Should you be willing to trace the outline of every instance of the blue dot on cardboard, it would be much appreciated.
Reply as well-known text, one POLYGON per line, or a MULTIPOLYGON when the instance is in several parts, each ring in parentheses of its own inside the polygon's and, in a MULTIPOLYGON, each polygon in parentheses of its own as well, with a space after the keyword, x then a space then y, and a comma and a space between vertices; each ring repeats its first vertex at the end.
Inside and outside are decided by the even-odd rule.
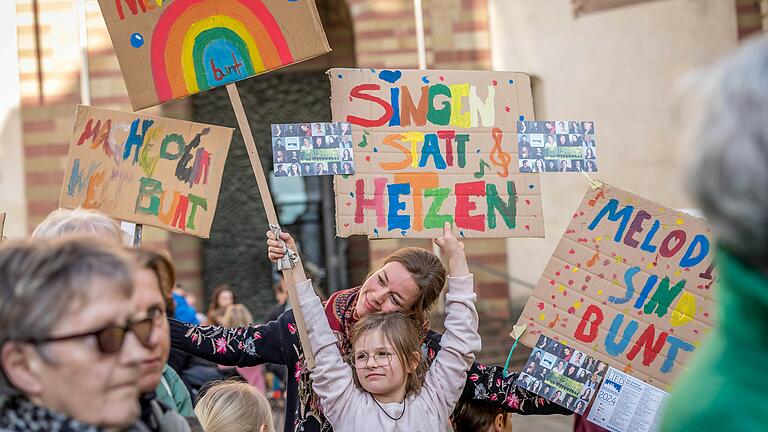
POLYGON ((424 77, 423 75, 421 79, 423 83, 428 84, 429 84, 429 80, 427 76, 425 75, 424 77))
POLYGON ((373 150, 374 152, 378 152, 378 148, 374 147, 373 150))
POLYGON ((350 197, 354 197, 354 192, 351 192, 349 193, 350 197))
POLYGON ((520 115, 519 117, 519 121, 524 121, 525 118, 524 115, 520 115))
POLYGON ((532 184, 529 184, 529 189, 531 189, 531 190, 535 188, 536 187, 532 184))
POLYGON ((144 37, 139 33, 133 33, 130 37, 130 42, 132 47, 136 48, 140 48, 144 43, 144 37))
POLYGON ((401 230, 401 234, 404 238, 406 236, 407 232, 408 231, 403 230, 402 232, 401 230))
POLYGON ((510 85, 514 84, 514 80, 512 79, 511 79, 508 81, 510 85))
POLYGON ((343 75, 341 74, 339 74, 337 75, 338 79, 342 79, 343 77, 343 75))

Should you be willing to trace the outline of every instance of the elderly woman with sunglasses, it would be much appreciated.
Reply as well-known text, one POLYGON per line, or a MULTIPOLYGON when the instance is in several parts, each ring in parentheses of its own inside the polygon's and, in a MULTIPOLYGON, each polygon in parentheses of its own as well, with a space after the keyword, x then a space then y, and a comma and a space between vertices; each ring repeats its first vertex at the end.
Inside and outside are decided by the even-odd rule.
POLYGON ((139 381, 141 363, 147 359, 153 324, 151 316, 139 321, 131 321, 131 303, 133 268, 132 259, 121 251, 91 240, 64 239, 27 241, 7 244, 0 248, 0 416, 0 431, 147 431, 146 427, 139 421, 139 381))

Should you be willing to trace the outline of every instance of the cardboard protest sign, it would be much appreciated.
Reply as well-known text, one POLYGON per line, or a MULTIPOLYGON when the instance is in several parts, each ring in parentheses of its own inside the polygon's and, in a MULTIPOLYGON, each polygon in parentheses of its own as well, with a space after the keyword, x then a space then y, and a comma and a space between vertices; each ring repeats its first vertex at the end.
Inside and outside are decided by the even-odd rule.
POLYGON ((573 11, 576 16, 586 13, 622 7, 634 4, 645 2, 656 1, 654 0, 572 0, 573 11))
POLYGON ((661 412, 669 394, 613 368, 609 368, 587 419, 591 422, 611 432, 656 432, 661 430, 661 412))
POLYGON ((594 121, 558 121, 521 121, 517 122, 518 136, 519 168, 521 172, 597 172, 597 166, 594 121))
POLYGON ((60 206, 66 208, 83 207, 97 209, 115 218, 206 238, 208 237, 215 212, 225 163, 233 131, 229 128, 84 106, 79 105, 59 202, 60 206))
POLYGON ((287 1, 282 0, 98 0, 116 52, 133 108, 137 110, 227 84, 324 54, 330 51, 314 1, 308 0, 287 1))
POLYGON ((316 176, 323 175, 354 174, 354 165, 351 126, 348 122, 329 122, 319 123, 271 124, 274 171, 274 177, 316 176))
POLYGON ((544 335, 540 335, 524 369, 515 383, 578 414, 583 414, 586 408, 595 395, 597 387, 604 377, 607 367, 605 363, 571 347, 562 344, 544 335))
POLYGON ((333 120, 352 123, 355 176, 335 177, 337 236, 346 237, 359 233, 374 238, 433 237, 441 235, 444 222, 452 222, 462 237, 543 237, 544 229, 538 174, 521 173, 518 168, 516 120, 534 118, 530 81, 526 74, 513 72, 333 69, 328 72, 331 82, 333 120))
POLYGON ((710 330, 715 306, 713 298, 714 266, 712 262, 714 249, 709 229, 704 221, 608 185, 588 190, 524 309, 519 323, 528 323, 528 330, 520 342, 533 347, 540 334, 545 334, 573 348, 587 353, 626 373, 666 389, 677 374, 683 371, 700 342, 710 330))

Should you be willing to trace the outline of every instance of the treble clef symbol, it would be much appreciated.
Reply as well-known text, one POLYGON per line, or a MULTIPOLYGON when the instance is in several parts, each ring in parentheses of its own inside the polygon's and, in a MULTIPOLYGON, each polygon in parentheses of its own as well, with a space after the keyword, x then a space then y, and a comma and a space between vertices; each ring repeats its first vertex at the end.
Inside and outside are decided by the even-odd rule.
POLYGON ((494 140, 494 145, 491 151, 490 156, 491 163, 500 168, 502 170, 498 173, 502 177, 507 177, 509 173, 509 166, 512 160, 512 156, 501 148, 503 133, 501 129, 495 126, 492 130, 492 137, 494 140))

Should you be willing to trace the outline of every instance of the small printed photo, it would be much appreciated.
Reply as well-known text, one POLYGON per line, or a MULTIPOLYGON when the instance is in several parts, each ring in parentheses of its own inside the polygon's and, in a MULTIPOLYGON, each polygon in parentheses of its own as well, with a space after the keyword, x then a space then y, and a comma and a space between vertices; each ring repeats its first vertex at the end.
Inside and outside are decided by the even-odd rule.
POLYGON ((584 172, 585 170, 584 161, 580 160, 581 159, 576 159, 571 161, 571 171, 574 172, 584 172))
POLYGON ((352 132, 351 128, 351 124, 347 122, 338 122, 340 133, 342 135, 346 135, 351 136, 352 132))
POLYGON ((533 160, 529 159, 520 159, 520 163, 519 170, 522 173, 532 173, 533 169, 532 164, 533 160))
POLYGON ((299 150, 289 150, 291 151, 287 151, 287 162, 290 163, 296 163, 300 162, 299 154, 299 150))
POLYGON ((535 121, 526 121, 527 129, 526 133, 532 134, 535 133, 542 133, 542 127, 541 122, 535 121))
POLYGON ((299 148, 299 138, 297 137, 290 137, 290 136, 285 138, 285 146, 286 150, 298 150, 299 148))
POLYGON ((563 349, 561 357, 566 361, 570 361, 574 351, 574 349, 566 346, 563 349))
POLYGON ((586 160, 585 167, 585 171, 588 172, 596 172, 598 171, 597 164, 595 160, 586 160))
POLYGON ((341 174, 348 175, 354 174, 354 167, 352 163, 350 162, 342 162, 341 165, 341 174))
POLYGON ((542 132, 546 134, 557 134, 555 122, 553 121, 545 121, 544 123, 542 132))
POLYGON ((339 135, 338 124, 333 122, 330 122, 325 124, 325 134, 328 135, 339 135))
POLYGON ((557 139, 556 143, 558 147, 567 147, 569 144, 569 135, 567 134, 559 134, 555 136, 557 137, 557 139))
POLYGON ((594 391, 593 389, 588 387, 584 387, 582 392, 580 395, 580 399, 584 399, 584 400, 588 401, 590 400, 592 396, 594 391))
POLYGON ((549 353, 545 353, 544 356, 541 361, 541 365, 545 367, 545 368, 552 369, 554 366, 557 359, 557 357, 553 354, 549 353))
POLYGON ((326 148, 332 149, 333 148, 340 148, 340 143, 339 136, 337 135, 329 135, 325 137, 326 139, 326 148))
POLYGON ((557 135, 553 134, 549 134, 545 135, 544 147, 550 148, 554 148, 557 147, 557 139, 558 141, 557 135))
POLYGON ((565 159, 561 159, 555 161, 558 167, 557 171, 560 172, 572 172, 570 161, 570 160, 565 159))
POLYGON ((585 386, 587 386, 593 389, 597 388, 600 382, 601 378, 598 374, 594 373, 589 378, 585 384, 585 386))
POLYGON ((533 351, 531 358, 535 361, 540 364, 541 361, 543 356, 543 352, 541 349, 535 348, 533 351))
POLYGON ((583 147, 583 153, 584 159, 596 159, 594 147, 583 147))
POLYGON ((554 395, 554 387, 548 385, 544 385, 543 389, 540 395, 546 399, 548 399, 552 396, 554 395))
POLYGON ((578 373, 579 367, 572 364, 568 363, 566 367, 565 376, 568 376, 567 377, 575 380, 578 373))
POLYGON ((278 138, 273 137, 272 140, 272 146, 273 150, 282 149, 286 149, 285 138, 276 137, 278 138))
POLYGON ((558 166, 555 160, 546 160, 546 172, 558 172, 558 166))
POLYGON ((287 164, 279 163, 281 164, 277 164, 274 172, 274 176, 277 177, 287 177, 288 173, 287 168, 286 169, 287 164))
POLYGON ((528 389, 530 391, 537 394, 541 391, 543 384, 542 380, 538 379, 535 379, 532 383, 528 389))
POLYGON ((523 121, 517 121, 517 130, 518 134, 523 134, 527 133, 527 123, 523 121))
POLYGON ((567 395, 564 400, 563 405, 564 406, 569 409, 573 410, 574 405, 576 402, 577 398, 576 398, 572 395, 567 395))
POLYGON ((552 340, 551 340, 545 350, 546 351, 558 357, 562 356, 561 355, 562 349, 562 343, 561 345, 558 341, 552 340))
POLYGON ((525 373, 521 373, 519 377, 518 376, 517 384, 527 389, 529 388, 534 378, 525 373))
POLYGON ((536 344, 536 348, 543 350, 546 347, 550 340, 551 339, 546 336, 542 335, 541 334, 536 344))
POLYGON ((591 375, 591 373, 587 371, 587 370, 583 368, 579 368, 578 373, 577 371, 576 379, 578 382, 583 384, 588 380, 591 375))
POLYGON ((559 134, 568 134, 569 132, 568 126, 567 122, 563 121, 557 121, 556 124, 556 133, 559 134))
POLYGON ((607 369, 607 365, 606 363, 602 361, 598 361, 594 374, 602 378, 602 376, 606 373, 607 369))
POLYGON ((271 127, 271 133, 272 137, 283 137, 284 135, 284 130, 282 125, 280 124, 272 124, 271 127))
POLYGON ((537 367, 536 371, 535 376, 540 379, 546 379, 550 371, 551 370, 541 365, 537 367))
MULTIPOLYGON (((341 143, 340 147, 343 148, 352 148, 352 142, 351 135, 342 135, 341 138, 341 143)), ((345 124, 347 123, 343 123, 341 124, 345 124)))
POLYGON ((572 411, 573 411, 579 414, 583 414, 585 409, 586 409, 587 403, 581 400, 578 400, 572 409, 572 411))
POLYGON ((583 120, 582 125, 583 134, 595 134, 594 122, 590 121, 584 121, 583 120))
POLYGON ((298 163, 292 163, 287 167, 288 176, 291 177, 301 176, 301 171, 300 164, 298 163))
POLYGON ((275 165, 280 164, 286 163, 288 162, 287 151, 283 149, 275 149, 273 152, 273 161, 275 165))
POLYGON ((542 147, 534 147, 530 150, 532 151, 531 157, 535 159, 544 159, 544 153, 542 147))
POLYGON ((585 359, 585 354, 579 351, 575 351, 574 354, 570 360, 571 363, 579 367, 582 367, 582 365, 585 359))
POLYGON ((330 174, 332 175, 336 175, 341 174, 339 162, 329 162, 328 165, 328 169, 330 174))
POLYGON ((555 363, 555 365, 552 369, 553 372, 556 372, 561 375, 565 375, 566 373, 566 363, 565 361, 561 359, 557 359, 555 363))
POLYGON ((324 136, 315 136, 311 138, 313 139, 312 144, 310 148, 319 149, 323 148, 325 144, 325 141, 324 136))
POLYGON ((587 134, 583 135, 582 145, 586 147, 595 147, 595 144, 594 135, 590 134, 587 134))
POLYGON ((590 356, 587 356, 587 357, 582 365, 583 368, 590 372, 594 372, 596 364, 596 362, 594 358, 590 356))
POLYGON ((545 163, 543 159, 533 159, 533 166, 532 168, 534 173, 541 173, 546 172, 545 165, 545 163))
POLYGON ((311 124, 307 123, 303 123, 299 124, 299 136, 311 136, 311 124))
POLYGON ((297 125, 295 124, 287 124, 286 126, 285 124, 286 131, 285 135, 289 137, 297 137, 300 135, 300 131, 297 125))
POLYGON ((518 145, 521 146, 526 145, 530 145, 529 137, 528 134, 518 134, 518 145))
POLYGON ((301 142, 300 149, 301 150, 311 150, 313 149, 313 145, 312 143, 313 137, 308 137, 304 136, 306 137, 301 137, 300 142, 301 142))
POLYGON ((532 151, 530 147, 526 144, 521 144, 523 145, 519 145, 519 158, 522 159, 527 159, 531 158, 532 151))
POLYGON ((318 162, 315 166, 315 175, 328 175, 330 174, 326 167, 325 163, 321 162, 318 162))
POLYGON ((530 360, 526 365, 523 372, 529 375, 535 375, 537 366, 540 366, 537 362, 532 359, 530 359, 530 360))
POLYGON ((582 140, 581 135, 575 134, 570 134, 569 136, 569 140, 568 145, 572 147, 581 146, 582 144, 582 140))
POLYGON ((543 147, 544 143, 544 134, 531 134, 529 139, 530 139, 531 146, 536 147, 543 147))
POLYGON ((313 123, 312 126, 312 136, 324 136, 325 134, 325 129, 323 123, 313 123))
POLYGON ((584 133, 582 125, 580 122, 572 121, 569 124, 569 133, 574 134, 582 134, 584 133))
POLYGON ((564 402, 565 394, 562 390, 556 389, 552 395, 552 401, 559 404, 563 404, 564 402))
POLYGON ((302 163, 301 166, 301 175, 304 176, 311 176, 315 174, 314 171, 314 164, 312 163, 302 163))
POLYGON ((345 161, 352 161, 353 159, 352 153, 352 149, 339 149, 340 155, 340 160, 345 161))

